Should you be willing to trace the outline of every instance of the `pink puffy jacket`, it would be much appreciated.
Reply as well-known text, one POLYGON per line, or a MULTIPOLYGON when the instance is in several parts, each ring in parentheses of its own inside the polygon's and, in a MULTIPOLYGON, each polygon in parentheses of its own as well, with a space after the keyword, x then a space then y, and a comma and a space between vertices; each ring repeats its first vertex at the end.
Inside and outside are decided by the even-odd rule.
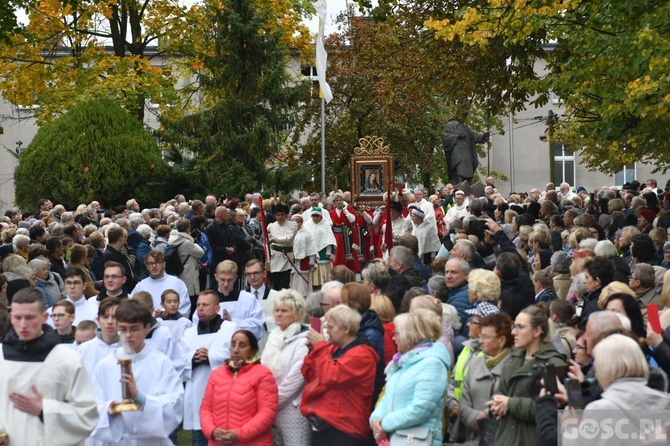
POLYGON ((269 369, 259 364, 253 364, 243 367, 235 376, 228 367, 224 365, 213 371, 209 379, 200 410, 200 420, 203 433, 210 441, 208 445, 219 445, 212 440, 212 433, 216 427, 225 430, 236 430, 239 446, 273 446, 273 437, 272 428, 278 409, 278 390, 275 379, 269 369))

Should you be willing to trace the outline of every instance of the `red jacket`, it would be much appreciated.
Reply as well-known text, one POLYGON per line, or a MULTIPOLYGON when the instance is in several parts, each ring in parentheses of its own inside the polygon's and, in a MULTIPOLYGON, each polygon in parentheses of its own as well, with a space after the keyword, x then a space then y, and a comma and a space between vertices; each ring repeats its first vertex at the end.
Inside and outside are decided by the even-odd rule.
POLYGON ((390 362, 397 351, 397 346, 393 339, 393 334, 395 331, 395 326, 393 322, 388 322, 390 323, 383 324, 384 330, 384 352, 385 366, 390 362))
POLYGON ((334 427, 352 436, 367 439, 370 433, 369 420, 371 401, 374 389, 376 365, 379 357, 372 348, 365 344, 360 344, 356 341, 337 359, 333 361, 332 356, 339 347, 320 341, 305 358, 301 371, 307 383, 300 406, 301 412, 305 417, 316 415, 334 427))
POLYGON ((209 446, 219 445, 212 440, 212 433, 216 427, 225 430, 235 430, 238 438, 238 446, 273 446, 273 437, 272 428, 278 409, 278 390, 275 379, 269 369, 259 364, 244 366, 235 376, 226 364, 214 370, 209 378, 200 409, 200 420, 203 433, 210 441, 209 446))

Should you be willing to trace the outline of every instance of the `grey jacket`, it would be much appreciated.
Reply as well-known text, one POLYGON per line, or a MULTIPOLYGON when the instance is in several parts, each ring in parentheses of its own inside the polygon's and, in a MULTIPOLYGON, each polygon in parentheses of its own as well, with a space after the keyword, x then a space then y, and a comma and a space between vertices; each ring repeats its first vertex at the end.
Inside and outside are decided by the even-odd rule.
POLYGON ((468 372, 465 376, 463 390, 460 401, 458 414, 461 422, 465 427, 466 431, 466 444, 478 445, 479 437, 478 431, 474 429, 476 416, 481 411, 487 412, 485 404, 498 389, 500 374, 504 365, 509 358, 509 352, 508 355, 497 364, 490 371, 486 365, 486 356, 477 356, 470 361, 468 372))
POLYGON ((186 285, 190 296, 196 295, 200 292, 199 279, 199 272, 197 268, 197 260, 204 255, 204 251, 200 246, 196 244, 191 236, 185 233, 175 231, 170 235, 169 244, 177 249, 180 262, 184 265, 184 271, 178 276, 186 285))
POLYGON ((670 395, 664 392, 650 388, 644 378, 620 378, 612 383, 603 392, 600 399, 592 402, 585 407, 585 414, 592 410, 625 410, 629 416, 635 417, 635 412, 642 410, 666 410, 670 409, 670 395))
MULTIPOLYGON (((583 422, 594 423, 611 422, 618 419, 626 421, 626 426, 622 425, 623 432, 630 432, 631 425, 633 434, 638 435, 635 427, 640 426, 662 416, 660 411, 670 409, 670 397, 667 393, 652 389, 646 383, 645 378, 620 378, 609 385, 602 394, 602 398, 592 402, 587 405, 582 415, 583 422)), ((612 446, 636 444, 643 444, 638 441, 636 443, 622 436, 609 437, 597 436, 588 442, 589 445, 612 446)), ((562 444, 569 446, 575 444, 584 444, 584 438, 566 442, 564 437, 562 444)), ((652 434, 648 444, 662 444, 652 441, 657 435, 665 436, 665 432, 652 434)), ((580 430, 584 429, 580 424, 580 430)), ((667 444, 665 438, 663 444, 667 444)))

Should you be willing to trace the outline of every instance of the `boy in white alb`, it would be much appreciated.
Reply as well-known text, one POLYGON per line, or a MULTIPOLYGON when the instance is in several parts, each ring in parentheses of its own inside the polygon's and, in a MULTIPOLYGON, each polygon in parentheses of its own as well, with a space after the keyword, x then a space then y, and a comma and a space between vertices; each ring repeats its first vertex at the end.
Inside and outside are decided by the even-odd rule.
POLYGON ((116 314, 119 333, 126 338, 127 348, 135 352, 130 369, 130 373, 122 375, 116 355, 108 355, 94 368, 93 379, 100 420, 92 435, 97 446, 109 446, 121 444, 149 446, 172 446, 169 436, 180 424, 183 414, 183 385, 169 358, 165 355, 152 349, 145 343, 145 337, 151 326, 151 313, 137 301, 125 300, 117 307, 116 314), (129 390, 129 396, 141 406, 139 411, 115 413, 114 409, 122 399, 121 382, 126 383, 129 390))

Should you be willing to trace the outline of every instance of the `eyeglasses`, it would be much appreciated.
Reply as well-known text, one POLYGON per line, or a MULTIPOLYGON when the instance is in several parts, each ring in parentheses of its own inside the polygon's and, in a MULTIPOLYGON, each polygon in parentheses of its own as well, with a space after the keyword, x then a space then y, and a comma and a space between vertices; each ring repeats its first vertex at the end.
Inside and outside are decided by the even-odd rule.
POLYGON ((512 327, 512 329, 521 330, 523 330, 529 327, 528 325, 518 324, 514 324, 512 327))
POLYGON ((150 267, 154 267, 157 266, 162 265, 162 262, 148 262, 147 261, 146 266, 150 267))
POLYGON ((65 318, 71 317, 72 315, 73 314, 65 313, 60 313, 56 314, 51 314, 51 318, 55 320, 59 320, 65 318))
POLYGON ((249 276, 257 276, 263 273, 261 272, 263 271, 254 271, 250 272, 246 272, 246 275, 249 276))
POLYGON ((116 275, 105 275, 102 277, 106 280, 110 280, 108 279, 115 280, 122 278, 124 276, 116 275))
POLYGON ((84 283, 81 281, 67 281, 66 279, 65 284, 67 286, 80 286, 84 283))
POLYGON ((639 280, 639 278, 631 276, 629 279, 630 280, 639 280))

